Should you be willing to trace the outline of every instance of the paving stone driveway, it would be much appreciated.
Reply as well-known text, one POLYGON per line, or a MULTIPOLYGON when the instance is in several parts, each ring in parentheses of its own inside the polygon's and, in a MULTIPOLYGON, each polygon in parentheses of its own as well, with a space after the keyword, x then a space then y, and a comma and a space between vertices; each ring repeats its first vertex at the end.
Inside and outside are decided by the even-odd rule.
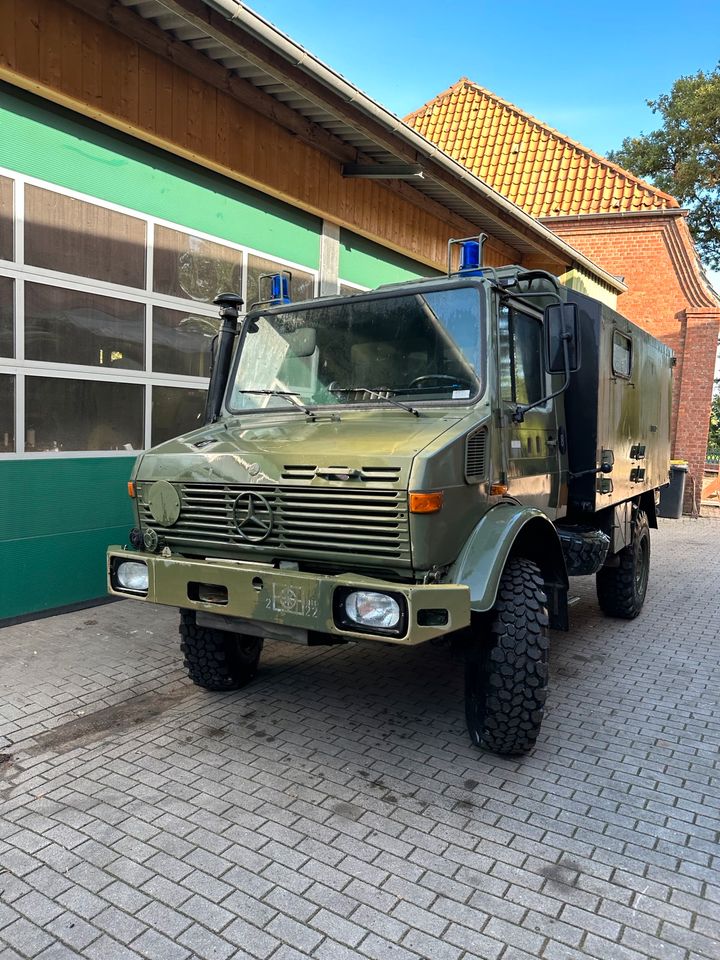
POLYGON ((646 610, 634 623, 605 620, 598 611, 591 579, 577 582, 572 633, 553 635, 552 690, 544 731, 531 757, 510 761, 476 753, 465 737, 460 666, 445 650, 354 647, 309 650, 268 642, 258 680, 244 692, 220 696, 190 686, 179 667, 176 613, 127 601, 1 630, 0 727, 0 956, 53 958, 219 958, 431 960, 547 958, 551 960, 709 960, 720 959, 720 876, 718 872, 720 688, 720 524, 712 520, 664 522, 653 538, 653 568, 646 610))

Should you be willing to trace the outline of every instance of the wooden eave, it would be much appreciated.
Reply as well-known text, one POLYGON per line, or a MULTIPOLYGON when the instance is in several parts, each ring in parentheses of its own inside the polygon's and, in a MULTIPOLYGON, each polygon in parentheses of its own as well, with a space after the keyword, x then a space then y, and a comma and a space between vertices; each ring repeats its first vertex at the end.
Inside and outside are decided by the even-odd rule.
POLYGON ((248 8, 239 6, 239 19, 229 20, 203 0, 69 0, 72 4, 159 55, 227 93, 339 163, 421 163, 425 174, 422 180, 410 182, 387 181, 393 190, 447 220, 451 213, 532 259, 541 254, 558 273, 578 266, 618 293, 626 286, 577 251, 400 120, 351 85, 248 8))

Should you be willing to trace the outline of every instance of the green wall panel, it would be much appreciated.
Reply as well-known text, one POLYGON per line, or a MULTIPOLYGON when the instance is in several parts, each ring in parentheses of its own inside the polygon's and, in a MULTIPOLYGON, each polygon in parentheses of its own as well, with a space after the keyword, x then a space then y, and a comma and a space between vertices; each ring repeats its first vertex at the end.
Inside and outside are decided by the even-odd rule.
POLYGON ((293 207, 195 165, 106 129, 0 82, 0 166, 197 230, 311 267, 318 268, 320 220, 293 207))
POLYGON ((339 273, 341 280, 372 288, 381 284, 400 282, 425 277, 440 276, 438 271, 346 230, 341 230, 340 239, 339 273))
POLYGON ((126 484, 132 469, 135 457, 66 459, 10 460, 0 464, 0 620, 105 596, 104 550, 110 543, 125 542, 133 520, 126 484))
POLYGON ((54 536, 0 543, 0 574, 3 583, 0 599, 0 620, 96 599, 106 596, 105 555, 107 546, 112 543, 126 543, 129 524, 120 527, 97 530, 69 532, 54 536))

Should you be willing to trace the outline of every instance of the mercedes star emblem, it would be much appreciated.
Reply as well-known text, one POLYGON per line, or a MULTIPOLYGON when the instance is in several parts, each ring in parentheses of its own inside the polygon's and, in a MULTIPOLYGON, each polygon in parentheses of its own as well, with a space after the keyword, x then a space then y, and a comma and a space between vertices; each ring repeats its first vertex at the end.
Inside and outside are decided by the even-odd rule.
POLYGON ((235 500, 233 506, 233 519, 238 533, 243 539, 252 543, 258 543, 263 541, 271 534, 273 527, 273 519, 271 506, 267 499, 259 493, 253 492, 242 492, 235 500))

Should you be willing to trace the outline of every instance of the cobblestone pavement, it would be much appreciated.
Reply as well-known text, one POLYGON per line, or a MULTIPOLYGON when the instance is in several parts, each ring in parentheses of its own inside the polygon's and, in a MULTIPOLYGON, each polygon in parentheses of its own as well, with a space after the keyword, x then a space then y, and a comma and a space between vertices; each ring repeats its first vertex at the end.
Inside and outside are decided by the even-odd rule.
POLYGON ((548 715, 538 746, 529 758, 508 761, 474 751, 465 734, 460 665, 439 647, 408 650, 359 646, 311 650, 268 642, 258 680, 245 691, 221 696, 190 686, 180 668, 176 613, 127 601, 2 630, 0 762, 0 956, 105 960, 199 958, 433 960, 546 958, 550 960, 716 960, 720 957, 718 751, 720 524, 711 520, 665 522, 653 538, 653 568, 645 612, 636 622, 607 621, 598 611, 591 580, 577 581, 572 633, 553 635, 552 686, 548 715))

